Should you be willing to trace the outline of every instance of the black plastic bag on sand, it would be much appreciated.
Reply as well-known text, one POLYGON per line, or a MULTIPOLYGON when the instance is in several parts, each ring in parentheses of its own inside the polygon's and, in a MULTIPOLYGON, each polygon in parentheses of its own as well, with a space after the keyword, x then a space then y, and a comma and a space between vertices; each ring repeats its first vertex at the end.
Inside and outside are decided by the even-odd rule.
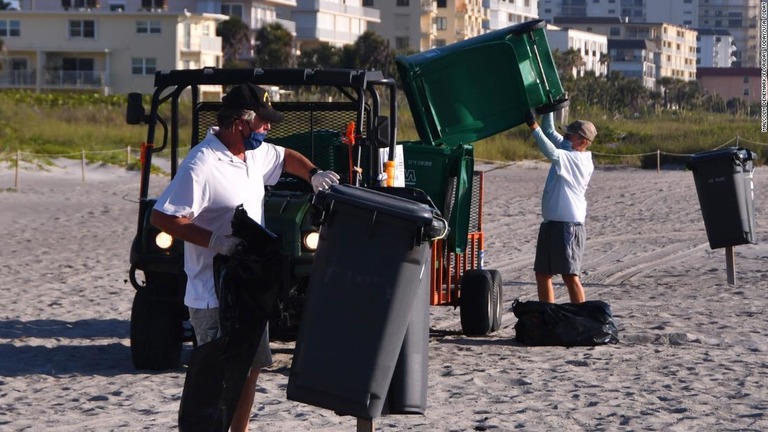
POLYGON ((515 300, 512 307, 514 313, 518 320, 515 326, 516 340, 523 344, 537 346, 592 346, 619 342, 618 331, 613 319, 611 309, 608 304, 602 301, 588 301, 578 304, 569 303, 558 304, 536 301, 523 302, 515 300))
POLYGON ((179 412, 179 430, 183 432, 221 431, 226 432, 229 428, 245 380, 257 351, 260 338, 266 327, 270 316, 276 309, 276 303, 279 287, 279 272, 275 270, 280 258, 279 243, 273 234, 248 217, 244 209, 238 207, 232 221, 233 234, 244 240, 244 244, 230 257, 218 255, 214 258, 214 267, 216 291, 220 305, 219 313, 222 336, 193 350, 186 376, 179 412))

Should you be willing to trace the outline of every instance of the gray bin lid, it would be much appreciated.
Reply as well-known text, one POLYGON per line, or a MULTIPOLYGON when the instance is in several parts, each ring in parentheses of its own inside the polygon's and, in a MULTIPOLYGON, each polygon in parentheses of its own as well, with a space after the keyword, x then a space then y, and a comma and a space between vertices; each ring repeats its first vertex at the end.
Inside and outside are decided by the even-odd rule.
POLYGON ((356 206, 364 209, 382 213, 395 217, 411 221, 419 225, 428 226, 433 223, 433 210, 427 205, 408 199, 365 188, 344 184, 339 184, 331 187, 321 199, 327 204, 333 201, 356 206))

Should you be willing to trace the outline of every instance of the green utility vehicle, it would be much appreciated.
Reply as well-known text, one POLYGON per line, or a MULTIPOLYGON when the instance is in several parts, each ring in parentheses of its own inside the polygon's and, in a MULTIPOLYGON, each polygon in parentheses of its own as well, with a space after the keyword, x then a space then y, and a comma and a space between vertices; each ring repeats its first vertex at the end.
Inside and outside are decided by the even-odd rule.
MULTIPOLYGON (((171 177, 176 173, 181 149, 195 146, 214 123, 221 99, 205 97, 206 93, 219 96, 237 84, 249 82, 271 89, 285 89, 282 100, 272 99, 274 108, 285 114, 285 120, 273 126, 266 141, 301 152, 323 170, 333 170, 341 176, 341 182, 364 188, 379 188, 386 165, 400 165, 403 184, 389 187, 417 188, 426 193, 449 224, 450 236, 434 243, 430 267, 430 304, 460 307, 462 332, 473 337, 497 331, 502 321, 502 281, 499 271, 483 269, 482 196, 482 173, 474 170, 472 142, 522 123, 524 113, 531 107, 543 112, 559 109, 565 102, 556 72, 552 73, 552 64, 541 22, 536 21, 485 35, 475 42, 465 41, 441 52, 398 58, 398 67, 421 141, 397 142, 397 87, 395 81, 378 71, 347 69, 222 69, 175 70, 157 73, 147 112, 142 94, 129 94, 126 122, 146 125, 147 133, 141 156, 142 163, 136 235, 131 247, 129 279, 135 290, 130 329, 132 359, 136 368, 156 370, 179 367, 183 342, 195 341, 183 301, 186 279, 183 269, 183 245, 148 223, 155 200, 150 194, 149 182, 158 180, 151 174, 153 157, 162 152, 169 158, 171 177), (483 67, 503 66, 499 71, 510 76, 493 76, 501 103, 488 89, 477 92, 462 88, 453 99, 447 94, 471 74, 463 58, 484 62, 483 67)), ((273 270, 279 272, 281 283, 276 318, 269 321, 272 339, 293 340, 300 324, 319 231, 318 211, 312 206, 313 190, 303 181, 284 174, 278 184, 267 188, 265 199, 265 224, 280 239, 282 264, 273 270)))

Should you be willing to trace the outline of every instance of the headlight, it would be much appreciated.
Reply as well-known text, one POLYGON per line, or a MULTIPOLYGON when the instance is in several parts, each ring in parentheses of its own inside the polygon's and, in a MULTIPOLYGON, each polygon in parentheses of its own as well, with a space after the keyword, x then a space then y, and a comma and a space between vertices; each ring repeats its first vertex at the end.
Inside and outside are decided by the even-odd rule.
POLYGON ((170 235, 162 231, 157 234, 155 238, 155 242, 158 247, 162 249, 167 249, 171 247, 173 243, 173 239, 170 235))
POLYGON ((303 240, 303 244, 305 248, 311 251, 315 251, 317 248, 319 240, 319 233, 315 231, 311 231, 304 234, 303 240))

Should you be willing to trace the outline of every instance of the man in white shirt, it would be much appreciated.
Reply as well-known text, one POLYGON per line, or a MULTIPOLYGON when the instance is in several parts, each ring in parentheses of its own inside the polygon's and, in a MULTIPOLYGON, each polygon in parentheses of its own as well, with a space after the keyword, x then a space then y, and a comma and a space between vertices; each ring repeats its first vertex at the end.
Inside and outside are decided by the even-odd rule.
POLYGON ((581 303, 585 301, 585 294, 579 276, 586 239, 585 221, 587 208, 585 193, 594 169, 591 153, 587 150, 597 134, 595 126, 590 121, 578 120, 566 126, 564 138, 555 130, 552 112, 543 117, 541 128, 536 122, 535 112, 531 111, 528 115, 526 121, 541 151, 551 162, 542 198, 542 214, 543 220, 539 231, 534 265, 539 301, 554 303, 553 275, 560 274, 568 290, 571 303, 581 303))
MULTIPOLYGON (((185 301, 199 346, 220 336, 219 315, 219 303, 215 292, 213 258, 216 254, 231 255, 241 240, 231 235, 231 220, 236 206, 242 203, 250 218, 264 225, 263 210, 264 186, 276 184, 283 170, 308 181, 316 191, 337 183, 339 178, 334 172, 320 170, 309 160, 298 152, 268 143, 264 140, 273 123, 281 122, 285 116, 272 107, 267 92, 254 84, 243 84, 232 89, 222 100, 222 107, 217 115, 217 126, 211 128, 205 138, 191 150, 180 166, 176 175, 157 201, 153 209, 150 220, 152 224, 172 236, 185 242, 184 269, 187 275, 185 301)), ((231 432, 247 431, 259 370, 272 363, 268 327, 260 337, 259 347, 239 400, 231 425, 231 432)))

